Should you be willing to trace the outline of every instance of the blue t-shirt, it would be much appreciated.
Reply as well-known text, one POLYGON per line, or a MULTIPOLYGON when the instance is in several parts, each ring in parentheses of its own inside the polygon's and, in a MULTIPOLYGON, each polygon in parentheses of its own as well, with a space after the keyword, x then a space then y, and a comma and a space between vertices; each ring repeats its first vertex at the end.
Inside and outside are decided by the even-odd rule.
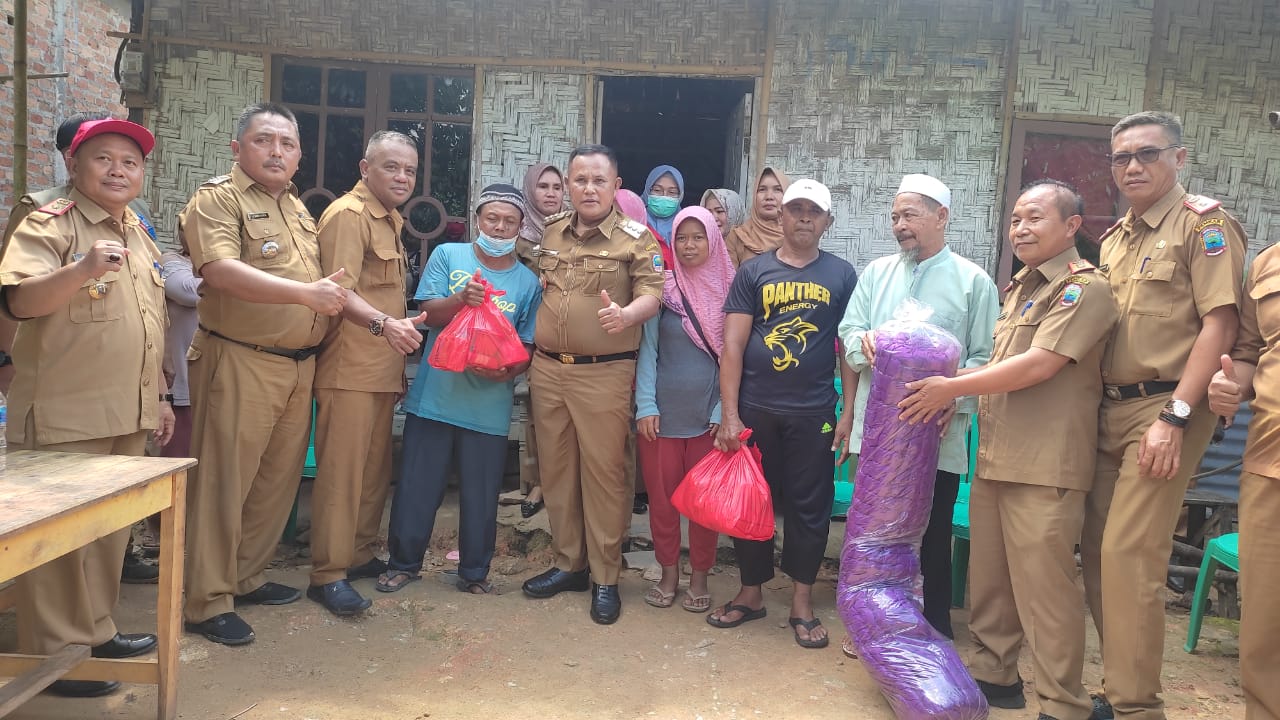
MULTIPOLYGON (((417 374, 404 403, 406 413, 486 434, 504 436, 508 434, 513 403, 514 380, 502 383, 485 379, 468 372, 456 373, 432 368, 427 359, 442 328, 433 328, 428 332, 417 374)), ((414 297, 419 302, 447 297, 465 287, 477 268, 481 268, 483 277, 505 294, 492 300, 512 322, 520 338, 527 344, 533 343, 536 312, 541 300, 542 290, 537 277, 518 261, 509 270, 499 271, 482 268, 470 243, 447 243, 439 246, 432 252, 414 297)))

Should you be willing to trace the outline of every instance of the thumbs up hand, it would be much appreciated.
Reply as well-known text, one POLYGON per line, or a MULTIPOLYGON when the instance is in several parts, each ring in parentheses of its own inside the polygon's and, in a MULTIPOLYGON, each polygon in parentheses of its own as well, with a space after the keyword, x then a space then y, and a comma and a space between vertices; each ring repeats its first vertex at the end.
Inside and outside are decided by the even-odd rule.
POLYGON ((602 290, 600 295, 603 307, 597 312, 601 325, 606 332, 610 334, 620 333, 626 328, 626 324, 622 309, 618 304, 610 299, 607 290, 602 290))
POLYGON ((1208 388, 1208 398, 1211 411, 1223 418, 1225 428, 1230 426, 1242 400, 1241 389, 1234 364, 1230 356, 1224 354, 1220 357, 1222 368, 1212 378, 1208 388))

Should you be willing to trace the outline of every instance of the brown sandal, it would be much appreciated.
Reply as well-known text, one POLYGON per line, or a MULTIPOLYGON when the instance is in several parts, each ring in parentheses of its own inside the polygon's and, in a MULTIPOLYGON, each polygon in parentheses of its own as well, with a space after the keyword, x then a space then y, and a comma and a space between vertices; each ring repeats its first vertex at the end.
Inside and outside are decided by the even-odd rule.
POLYGON ((380 575, 374 588, 379 592, 388 593, 396 592, 402 589, 408 584, 422 579, 420 575, 398 570, 389 570, 380 575))

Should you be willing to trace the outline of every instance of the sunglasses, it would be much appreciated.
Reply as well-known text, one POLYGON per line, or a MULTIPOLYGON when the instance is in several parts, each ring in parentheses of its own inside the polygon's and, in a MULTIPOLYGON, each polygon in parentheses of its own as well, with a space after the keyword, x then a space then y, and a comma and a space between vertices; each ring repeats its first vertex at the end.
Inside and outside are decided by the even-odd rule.
POLYGON ((1126 167, 1136 157, 1141 164, 1145 165, 1155 162, 1163 151, 1182 147, 1179 143, 1163 147, 1158 147, 1144 148, 1134 153, 1125 152, 1108 154, 1109 163, 1114 167, 1126 167))

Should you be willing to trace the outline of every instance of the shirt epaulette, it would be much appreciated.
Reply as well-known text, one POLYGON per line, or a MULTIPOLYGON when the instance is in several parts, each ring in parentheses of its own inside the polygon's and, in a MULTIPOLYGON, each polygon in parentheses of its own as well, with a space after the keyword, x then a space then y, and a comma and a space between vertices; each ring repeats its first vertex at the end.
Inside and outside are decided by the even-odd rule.
POLYGON ((1015 282, 1011 280, 1011 281, 1004 286, 1001 291, 1003 293, 1007 293, 1014 288, 1015 282))
POLYGON ((1120 218, 1111 226, 1104 231, 1098 238, 1098 243, 1100 244, 1116 231, 1116 230, 1120 228, 1123 222, 1123 218, 1120 218))
POLYGON ((547 217, 544 222, 544 226, 548 226, 553 223, 569 218, 572 214, 572 210, 564 210, 547 217))
POLYGON ((215 176, 205 181, 202 185, 209 186, 219 185, 230 181, 233 177, 229 174, 223 174, 225 175, 215 176))
POLYGON ((1222 203, 1215 199, 1199 195, 1188 195, 1184 201, 1183 205, 1197 214, 1202 215, 1217 209, 1221 207, 1222 203))
POLYGON ((75 201, 65 198, 59 198, 39 208, 38 211, 55 216, 61 216, 67 212, 76 205, 75 201))
POLYGON ((1098 268, 1086 259, 1081 258, 1070 262, 1067 267, 1069 273, 1074 274, 1084 272, 1093 272, 1098 268))
POLYGON ((647 229, 644 225, 633 220, 629 219, 619 224, 619 228, 623 230, 627 234, 637 239, 641 238, 647 229))

